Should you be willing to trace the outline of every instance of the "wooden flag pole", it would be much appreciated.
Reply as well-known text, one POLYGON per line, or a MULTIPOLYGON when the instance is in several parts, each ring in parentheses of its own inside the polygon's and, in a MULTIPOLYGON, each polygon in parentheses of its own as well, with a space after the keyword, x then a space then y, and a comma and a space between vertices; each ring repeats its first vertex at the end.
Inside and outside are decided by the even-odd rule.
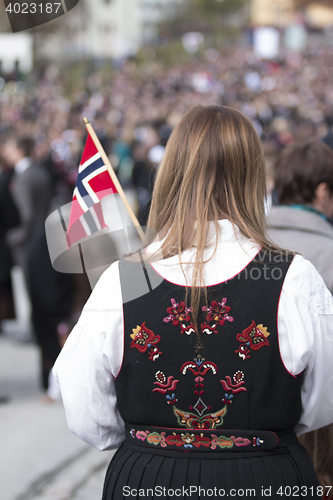
POLYGON ((106 154, 92 126, 87 118, 83 118, 86 128, 92 139, 97 149, 101 156, 111 178, 126 208, 137 231, 143 243, 146 244, 146 238, 141 226, 138 221, 129 203, 115 173, 107 155, 106 154))

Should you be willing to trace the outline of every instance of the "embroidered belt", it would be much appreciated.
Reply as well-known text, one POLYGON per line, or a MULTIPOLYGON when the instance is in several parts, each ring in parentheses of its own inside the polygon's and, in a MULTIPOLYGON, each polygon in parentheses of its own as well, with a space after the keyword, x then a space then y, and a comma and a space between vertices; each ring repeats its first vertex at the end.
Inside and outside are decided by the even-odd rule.
POLYGON ((133 424, 126 423, 125 427, 126 431, 126 440, 140 446, 154 448, 158 448, 166 450, 171 449, 182 451, 230 451, 234 452, 238 451, 242 452, 253 451, 267 451, 288 446, 297 442, 295 431, 274 432, 270 431, 242 430, 205 430, 174 428, 166 428, 133 424))

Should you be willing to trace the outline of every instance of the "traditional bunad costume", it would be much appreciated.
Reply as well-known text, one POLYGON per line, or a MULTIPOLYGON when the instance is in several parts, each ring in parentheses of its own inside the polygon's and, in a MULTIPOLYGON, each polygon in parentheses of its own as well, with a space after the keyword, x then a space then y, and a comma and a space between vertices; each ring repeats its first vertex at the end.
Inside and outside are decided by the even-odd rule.
MULTIPOLYGON (((247 489, 253 497, 286 498, 294 493, 305 498, 319 498, 318 482, 309 457, 299 444, 294 431, 303 432, 333 422, 333 396, 330 388, 333 378, 330 368, 330 358, 333 353, 333 301, 320 276, 307 260, 286 253, 274 254, 259 248, 225 220, 219 222, 220 228, 217 251, 204 267, 209 303, 200 307, 198 322, 200 339, 194 329, 191 308, 185 302, 185 279, 180 269, 178 257, 152 263, 122 261, 114 265, 103 275, 55 366, 55 373, 60 382, 70 429, 99 449, 120 447, 107 470, 103 500, 126 498, 132 492, 156 498, 162 490, 167 498, 173 494, 181 498, 203 498, 213 492, 213 497, 244 496, 247 489)), ((184 263, 192 259, 193 251, 184 253, 184 263)), ((185 272, 190 280, 191 266, 185 266, 185 272)), ((214 244, 205 257, 212 256, 214 244)))

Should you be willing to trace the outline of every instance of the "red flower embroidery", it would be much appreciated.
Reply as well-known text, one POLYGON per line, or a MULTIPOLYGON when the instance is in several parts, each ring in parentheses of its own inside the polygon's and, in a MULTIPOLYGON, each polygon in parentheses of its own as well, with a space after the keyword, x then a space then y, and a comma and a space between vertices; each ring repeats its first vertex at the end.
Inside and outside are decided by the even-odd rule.
POLYGON ((231 309, 231 307, 225 305, 227 300, 226 298, 223 298, 221 302, 212 301, 212 305, 209 307, 204 306, 201 310, 208 312, 206 317, 206 321, 214 321, 216 324, 217 322, 221 325, 224 325, 226 321, 232 322, 234 318, 228 315, 228 313, 231 309))
POLYGON ((267 330, 267 327, 264 327, 263 324, 255 325, 257 324, 253 321, 250 326, 245 329, 242 333, 237 334, 237 339, 241 344, 238 350, 235 351, 244 361, 246 358, 250 358, 250 350, 258 350, 265 345, 269 346, 269 342, 267 338, 270 334, 267 330))
POLYGON ((160 342, 160 336, 154 334, 154 332, 146 327, 144 322, 140 328, 139 324, 133 331, 133 334, 129 335, 132 339, 131 348, 136 347, 141 353, 146 352, 148 348, 152 347, 153 348, 150 352, 158 350, 154 345, 160 342))
POLYGON ((185 321, 189 321, 190 320, 190 316, 187 312, 191 312, 191 308, 186 308, 185 303, 183 301, 178 304, 175 300, 176 299, 171 298, 172 307, 167 307, 167 312, 170 314, 162 320, 165 322, 173 321, 173 325, 176 326, 180 323, 179 322, 185 321))

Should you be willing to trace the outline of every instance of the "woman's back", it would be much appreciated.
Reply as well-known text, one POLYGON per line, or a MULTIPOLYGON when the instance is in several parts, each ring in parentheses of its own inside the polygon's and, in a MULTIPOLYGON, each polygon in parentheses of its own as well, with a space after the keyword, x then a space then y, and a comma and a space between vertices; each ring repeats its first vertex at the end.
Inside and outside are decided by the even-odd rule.
POLYGON ((165 278, 170 271, 161 272, 161 258, 150 247, 147 254, 112 266, 101 279, 74 334, 70 335, 57 367, 71 429, 99 448, 120 447, 110 465, 105 481, 104 500, 124 498, 128 496, 189 496, 187 488, 193 487, 191 498, 216 495, 243 496, 242 490, 251 489, 249 496, 279 498, 293 494, 313 498, 321 495, 311 461, 296 439, 293 428, 305 429, 330 423, 332 403, 325 389, 333 378, 328 365, 331 333, 329 319, 333 313, 332 299, 316 272, 297 255, 291 264, 285 252, 272 248, 265 234, 265 163, 259 139, 250 121, 236 110, 221 106, 196 106, 185 115, 171 136, 156 180, 148 225, 155 229, 162 241, 157 247, 166 264, 176 259, 174 275, 184 277, 152 284, 146 277, 158 276, 151 265, 165 278), (233 245, 228 245, 219 221, 224 220, 234 234, 233 245), (155 486, 170 488, 170 492, 159 494, 155 486), (199 487, 208 489, 214 493, 200 493, 199 487), (256 261, 250 262, 260 250, 256 261))
POLYGON ((302 407, 301 398, 302 372, 297 377, 287 371, 280 356, 277 327, 279 302, 285 277, 293 257, 280 253, 278 262, 272 262, 272 255, 261 251, 240 273, 227 281, 207 288, 209 303, 199 315, 200 340, 194 331, 190 309, 185 306, 185 287, 164 280, 154 287, 155 272, 150 264, 119 262, 119 272, 123 297, 128 295, 127 289, 146 278, 151 285, 149 293, 123 304, 123 354, 121 368, 115 380, 118 408, 125 422, 125 441, 110 465, 105 482, 104 499, 122 498, 127 489, 141 491, 141 496, 151 490, 158 496, 159 488, 166 488, 170 492, 192 487, 192 498, 199 498, 199 486, 204 491, 216 488, 221 494, 240 496, 245 488, 254 497, 262 497, 264 489, 273 499, 288 495, 288 488, 308 498, 317 498, 317 480, 310 460, 298 442, 293 429, 299 420, 302 407))
MULTIPOLYGON (((207 430, 218 429, 293 430, 300 418, 302 373, 295 377, 286 370, 280 356, 277 332, 278 303, 285 275, 293 257, 280 254, 281 262, 273 262, 265 252, 259 252, 245 269, 229 281, 208 287, 208 306, 202 304, 199 316, 200 336, 195 333, 191 309, 185 306, 185 288, 165 280, 146 294, 123 305, 124 319, 124 352, 122 365, 115 382, 119 410, 124 420, 129 423, 162 427, 207 430)), ((145 265, 121 261, 119 267, 122 295, 126 295, 126 288, 133 289, 133 284, 150 275, 155 272, 151 268, 148 276, 145 265)))

